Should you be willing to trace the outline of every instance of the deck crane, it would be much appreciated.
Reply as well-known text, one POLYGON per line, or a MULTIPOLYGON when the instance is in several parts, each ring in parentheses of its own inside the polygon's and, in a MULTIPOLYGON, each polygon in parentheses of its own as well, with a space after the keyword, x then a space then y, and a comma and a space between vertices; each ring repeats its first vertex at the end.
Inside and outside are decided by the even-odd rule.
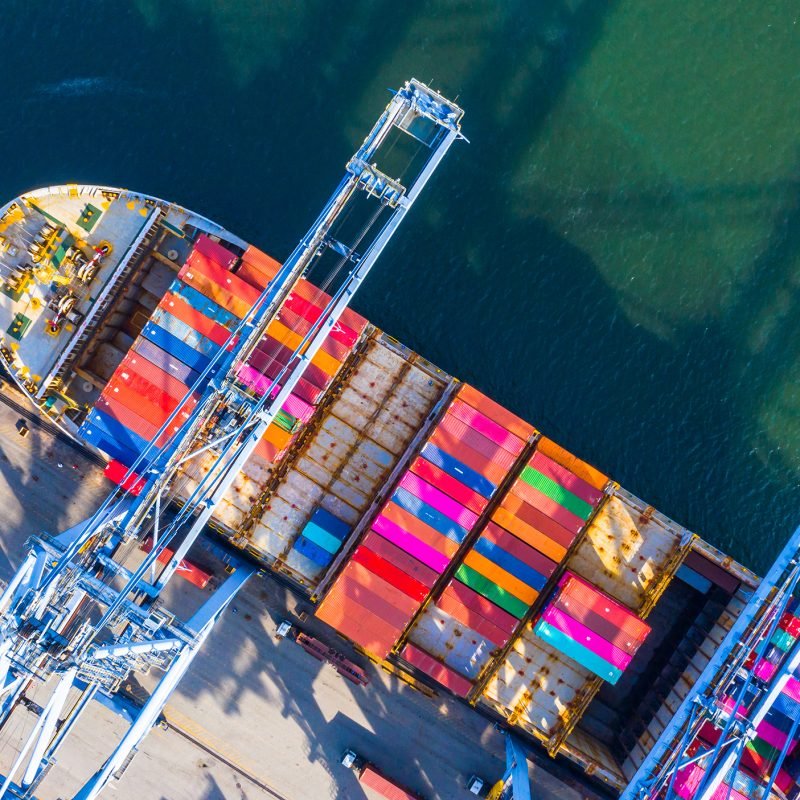
MULTIPOLYGON (((145 487, 136 497, 118 487, 91 518, 57 536, 42 534, 30 537, 26 559, 0 596, 0 732, 33 683, 48 697, 6 776, 0 776, 0 798, 31 798, 55 760, 61 746, 93 698, 113 703, 122 682, 133 670, 155 666, 163 672, 160 681, 111 754, 72 799, 91 800, 126 767, 144 736, 155 724, 166 701, 230 601, 254 571, 243 562, 188 621, 178 621, 160 602, 163 589, 311 360, 454 141, 460 138, 461 108, 418 81, 410 80, 396 93, 358 151, 347 164, 346 174, 316 221, 191 389, 202 396, 189 420, 160 449, 151 444, 129 471, 145 478, 145 487), (236 375, 297 281, 313 269, 315 276, 326 261, 331 264, 327 282, 335 282, 330 301, 264 396, 254 396, 237 384, 236 375), (167 512, 170 488, 181 465, 200 453, 214 453, 214 463, 180 510, 167 512), (376 160, 388 157, 397 143, 418 148, 411 164, 416 170, 407 186, 378 168, 376 160), (152 547, 139 566, 128 570, 120 556, 133 541, 152 535, 152 547), (179 543, 161 575, 155 574, 158 557, 173 540, 179 543), (217 426, 223 409, 236 409, 235 425, 217 426), (366 222, 350 236, 351 213, 366 213, 366 222)), ((168 431, 177 409, 158 434, 168 431)))
POLYGON ((800 577, 800 531, 799 527, 790 538, 688 695, 645 759, 621 796, 621 800, 649 800, 691 797, 695 800, 727 800, 736 794, 754 798, 784 798, 775 781, 788 762, 788 749, 800 726, 800 703, 797 698, 800 675, 800 640, 775 662, 774 651, 768 670, 764 672, 765 656, 786 610, 793 610, 800 577), (782 750, 768 762, 767 770, 756 778, 748 771, 740 771, 747 746, 755 737, 758 727, 766 720, 774 720, 777 712, 786 737, 782 750))

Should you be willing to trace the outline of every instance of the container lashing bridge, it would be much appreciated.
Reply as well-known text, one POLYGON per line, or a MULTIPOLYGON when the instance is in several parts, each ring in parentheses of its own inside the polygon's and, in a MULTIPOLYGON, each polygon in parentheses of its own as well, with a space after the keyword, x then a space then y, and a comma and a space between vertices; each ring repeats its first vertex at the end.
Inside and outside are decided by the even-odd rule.
MULTIPOLYGON (((145 735, 157 723, 165 703, 229 603, 255 570, 243 561, 192 617, 183 622, 163 608, 160 595, 249 456, 454 141, 460 138, 461 108, 421 83, 413 79, 398 90, 356 154, 348 162, 345 175, 316 221, 190 390, 201 398, 185 425, 160 449, 151 444, 130 468, 129 476, 140 475, 146 483, 137 497, 120 488, 111 493, 92 517, 57 536, 42 534, 29 537, 27 557, 0 596, 0 738, 12 715, 35 707, 36 719, 0 782, 0 798, 31 798, 55 762, 60 749, 93 699, 119 709, 130 724, 112 752, 72 799, 91 800, 124 771, 145 735), (325 261, 334 262, 326 281, 335 283, 327 306, 263 396, 256 396, 237 383, 237 374, 296 283, 313 268, 316 276, 325 261), (381 170, 375 161, 390 151, 392 138, 414 142, 425 157, 407 187, 381 170), (208 451, 214 454, 214 463, 179 510, 166 511, 177 472, 186 461, 208 451), (147 702, 132 716, 118 689, 132 671, 156 666, 163 674, 147 702), (370 208, 365 224, 345 243, 341 230, 354 206, 370 208), (152 548, 136 568, 125 567, 125 557, 133 542, 151 536, 152 548), (174 541, 177 545, 169 561, 158 574, 158 556, 174 541), (30 703, 25 693, 35 687, 37 704, 30 703)), ((178 413, 176 408, 153 441, 169 429, 178 413)))
POLYGON ((785 795, 775 782, 788 763, 789 751, 800 727, 800 703, 797 698, 797 681, 800 677, 800 638, 786 652, 771 645, 785 611, 795 611, 796 595, 800 578, 800 531, 799 527, 789 540, 678 710, 645 759, 622 795, 620 800, 675 800, 689 797, 695 800, 725 800, 743 795, 754 800, 785 800, 785 795), (751 769, 742 769, 746 748, 757 736, 763 722, 778 722, 774 715, 778 713, 785 740, 768 761, 766 769, 756 776, 751 769))

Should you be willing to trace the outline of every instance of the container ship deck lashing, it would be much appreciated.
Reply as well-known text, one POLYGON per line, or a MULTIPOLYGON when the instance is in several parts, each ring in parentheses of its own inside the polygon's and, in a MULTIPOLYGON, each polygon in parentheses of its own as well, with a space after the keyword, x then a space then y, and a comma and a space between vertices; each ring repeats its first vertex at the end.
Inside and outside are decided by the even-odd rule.
MULTIPOLYGON (((344 308, 252 450, 208 516, 209 524, 232 545, 289 581, 316 604, 315 615, 376 660, 457 695, 554 756, 564 757, 611 790, 641 796, 642 769, 656 775, 651 753, 665 744, 716 748, 722 711, 675 731, 675 720, 701 679, 711 688, 744 679, 710 667, 747 609, 752 655, 747 669, 759 669, 765 686, 781 669, 800 636, 800 611, 787 599, 776 622, 774 601, 754 574, 665 516, 480 392, 425 360, 351 310, 344 308), (760 646, 766 633, 774 652, 760 646)), ((282 264, 211 221, 163 200, 119 189, 71 185, 27 193, 0 209, 0 306, 5 329, 0 354, 7 369, 42 413, 116 462, 137 471, 152 448, 189 436, 192 452, 178 464, 163 504, 190 505, 218 467, 220 432, 236 429, 241 404, 276 395, 293 359, 316 334, 327 307, 337 301, 338 284, 315 286, 316 263, 293 276, 286 291, 273 297, 274 311, 256 346, 217 375, 216 365, 254 303, 278 283, 282 264), (234 370, 236 391, 206 419, 193 414, 204 387, 234 370)), ((776 790, 793 797, 800 768, 794 766, 794 732, 774 711, 721 785, 748 797, 776 790), (769 771, 786 746, 777 774, 769 771)), ((700 797, 712 769, 700 759, 673 770, 657 792, 700 797)), ((341 244, 359 235, 360 224, 329 234, 323 245, 347 268, 359 247, 341 244)), ((362 175, 390 208, 403 187, 380 173, 362 175)), ((402 132, 428 145, 438 133, 414 118, 402 132)), ((147 471, 126 478, 128 488, 147 486, 147 471)), ((169 576, 187 552, 181 544, 164 572, 169 576)))

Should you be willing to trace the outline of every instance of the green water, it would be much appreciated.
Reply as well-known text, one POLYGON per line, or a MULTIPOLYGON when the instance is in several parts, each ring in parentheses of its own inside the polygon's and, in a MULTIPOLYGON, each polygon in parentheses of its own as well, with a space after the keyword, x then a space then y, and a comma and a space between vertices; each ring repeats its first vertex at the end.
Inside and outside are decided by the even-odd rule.
POLYGON ((800 278, 800 105, 800 27, 796 2, 753 3, 717 0, 628 2, 352 2, 348 4, 202 0, 37 4, 12 0, 4 8, 2 145, 5 157, 0 183, 4 198, 40 184, 75 181, 116 184, 174 199, 219 221, 281 258, 311 223, 367 129, 388 100, 387 90, 413 75, 460 99, 471 144, 458 147, 439 172, 355 303, 359 311, 446 369, 472 382, 674 518, 761 570, 800 519, 800 339, 796 332, 800 278))

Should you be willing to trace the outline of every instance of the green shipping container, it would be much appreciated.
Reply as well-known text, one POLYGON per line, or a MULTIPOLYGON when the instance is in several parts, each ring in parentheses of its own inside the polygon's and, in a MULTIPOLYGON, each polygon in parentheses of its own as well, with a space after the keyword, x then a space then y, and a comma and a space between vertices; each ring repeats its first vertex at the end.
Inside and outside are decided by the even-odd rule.
POLYGON ((297 418, 281 410, 277 414, 274 420, 276 426, 288 433, 293 433, 297 426, 298 421, 297 418))
POLYGON ((532 467, 526 465, 520 476, 527 484, 536 489, 569 511, 582 519, 586 520, 593 510, 592 506, 532 467))
POLYGON ((776 760, 780 753, 780 751, 769 744, 763 739, 756 737, 747 744, 747 746, 763 758, 773 761, 776 760))
POLYGON ((529 606, 524 602, 477 572, 469 566, 461 564, 456 571, 455 577, 470 588, 520 620, 528 610, 529 606))

